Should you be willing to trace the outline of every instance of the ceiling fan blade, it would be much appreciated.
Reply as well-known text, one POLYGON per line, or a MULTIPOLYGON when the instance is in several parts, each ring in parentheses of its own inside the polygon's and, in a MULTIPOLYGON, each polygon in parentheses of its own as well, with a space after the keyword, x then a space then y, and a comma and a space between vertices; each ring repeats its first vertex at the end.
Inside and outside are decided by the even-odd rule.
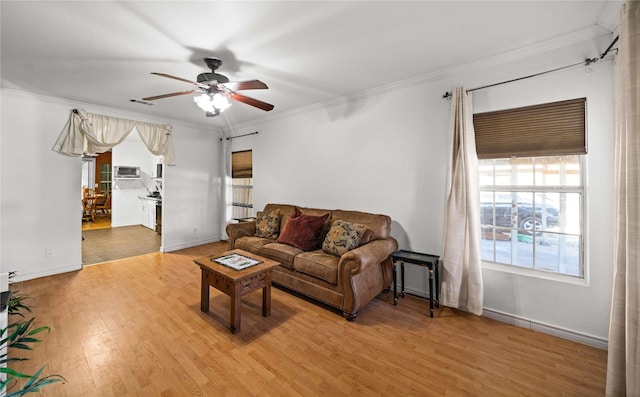
POLYGON ((268 89, 268 86, 264 83, 258 80, 249 80, 247 81, 231 82, 220 84, 231 90, 240 90, 261 89, 268 89))
POLYGON ((170 97, 182 95, 191 94, 195 92, 195 90, 190 90, 188 91, 178 92, 166 94, 155 96, 150 97, 142 98, 143 100, 148 101, 170 97))
POLYGON ((265 102, 246 96, 239 94, 235 92, 230 93, 231 98, 235 100, 258 108, 267 111, 274 109, 274 105, 265 102))
POLYGON ((195 85, 201 88, 208 89, 209 87, 208 85, 204 84, 194 81, 174 76, 168 74, 153 72, 150 73, 152 74, 181 81, 195 85))

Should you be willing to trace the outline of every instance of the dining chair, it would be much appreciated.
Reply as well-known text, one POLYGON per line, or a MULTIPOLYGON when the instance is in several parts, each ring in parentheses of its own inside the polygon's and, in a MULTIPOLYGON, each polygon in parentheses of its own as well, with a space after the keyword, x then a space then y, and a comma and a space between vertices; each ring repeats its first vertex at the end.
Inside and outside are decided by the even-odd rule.
POLYGON ((95 222, 96 204, 96 194, 94 189, 88 188, 84 188, 83 191, 82 203, 83 207, 82 220, 92 221, 95 222))
POLYGON ((110 216, 111 212, 111 190, 107 190, 103 198, 98 201, 95 207, 96 212, 102 212, 102 214, 110 216))

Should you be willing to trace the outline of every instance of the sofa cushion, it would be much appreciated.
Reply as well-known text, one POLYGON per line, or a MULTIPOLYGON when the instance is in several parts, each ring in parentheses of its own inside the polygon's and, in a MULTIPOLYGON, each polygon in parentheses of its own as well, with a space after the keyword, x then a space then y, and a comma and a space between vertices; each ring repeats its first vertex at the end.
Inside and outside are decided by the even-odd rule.
POLYGON ((296 256, 294 260, 294 268, 295 270, 321 279, 333 285, 337 284, 337 271, 340 258, 326 253, 321 250, 314 250, 316 251, 303 252, 296 256))
POLYGON ((334 210, 332 212, 332 219, 339 219, 344 221, 357 223, 365 225, 372 233, 371 240, 375 240, 388 238, 390 236, 391 220, 389 216, 356 211, 334 210))
POLYGON ((317 245, 325 224, 329 217, 330 213, 320 216, 302 214, 298 208, 295 208, 292 216, 284 226, 277 240, 278 243, 288 244, 304 251, 308 251, 316 249, 317 245))
POLYGON ((358 247, 363 236, 366 230, 366 226, 360 224, 336 220, 332 225, 324 240, 322 247, 323 251, 333 255, 340 256, 346 252, 358 247))
POLYGON ((251 236, 243 236, 235 240, 234 248, 243 250, 257 254, 259 254, 262 247, 266 244, 273 243, 274 239, 267 239, 259 237, 251 236))
POLYGON ((265 238, 271 239, 275 239, 278 237, 280 226, 280 219, 281 215, 279 209, 276 209, 270 212, 265 212, 259 211, 256 215, 256 229, 255 236, 265 238))
POLYGON ((274 260, 280 262, 281 265, 290 269, 293 269, 294 258, 299 254, 303 252, 301 249, 285 244, 271 242, 261 247, 259 254, 274 260))

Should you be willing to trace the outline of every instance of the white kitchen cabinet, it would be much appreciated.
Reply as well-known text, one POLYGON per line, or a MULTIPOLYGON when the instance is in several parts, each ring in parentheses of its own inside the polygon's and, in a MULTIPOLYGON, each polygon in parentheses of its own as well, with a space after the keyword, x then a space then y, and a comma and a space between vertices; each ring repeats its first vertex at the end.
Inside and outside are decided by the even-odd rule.
POLYGON ((156 200, 154 199, 144 197, 140 197, 142 205, 142 209, 140 223, 144 226, 153 230, 155 230, 156 214, 156 200))

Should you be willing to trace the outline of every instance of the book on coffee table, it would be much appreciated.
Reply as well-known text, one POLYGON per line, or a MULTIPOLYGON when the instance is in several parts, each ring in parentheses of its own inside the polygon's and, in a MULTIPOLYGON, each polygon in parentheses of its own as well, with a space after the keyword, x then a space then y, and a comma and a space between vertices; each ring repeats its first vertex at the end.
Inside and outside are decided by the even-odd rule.
POLYGON ((216 258, 213 258, 210 260, 236 270, 240 270, 262 263, 262 261, 250 258, 242 255, 236 254, 231 254, 216 258))

